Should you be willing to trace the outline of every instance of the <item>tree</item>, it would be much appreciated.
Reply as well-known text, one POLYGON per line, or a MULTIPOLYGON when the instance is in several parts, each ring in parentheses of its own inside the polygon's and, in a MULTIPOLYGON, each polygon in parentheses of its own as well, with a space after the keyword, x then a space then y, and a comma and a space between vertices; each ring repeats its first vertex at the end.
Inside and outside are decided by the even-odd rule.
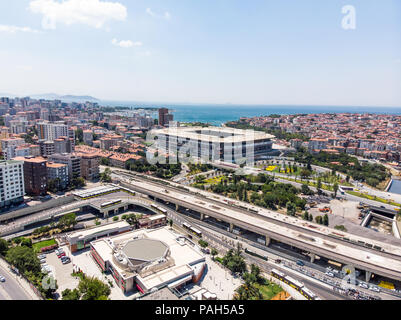
POLYGON ((323 217, 322 224, 326 226, 330 225, 329 224, 329 218, 327 214, 326 213, 323 217))
POLYGON ((3 255, 4 256, 8 250, 8 242, 4 239, 0 238, 0 255, 3 255))
POLYGON ((29 238, 22 238, 21 241, 21 246, 25 246, 31 248, 32 248, 32 240, 29 238))
POLYGON ((100 280, 94 277, 90 278, 85 276, 80 281, 78 285, 78 292, 79 290, 81 300, 107 300, 109 295, 110 295, 111 291, 108 285, 104 283, 100 280))
POLYGON ((304 195, 312 195, 313 193, 313 192, 309 187, 308 185, 304 184, 302 184, 301 191, 304 195))
POLYGON ((321 178, 318 178, 317 181, 317 190, 319 194, 321 193, 322 183, 321 178))
POLYGON ((296 212, 296 208, 295 204, 289 201, 286 206, 287 211, 287 215, 291 216, 295 216, 296 212))
POLYGON ((170 218, 168 222, 170 227, 170 229, 173 225, 173 220, 171 219, 170 218))
POLYGON ((264 297, 263 296, 258 288, 252 283, 247 282, 241 286, 236 290, 236 294, 234 296, 234 300, 260 300, 264 297))
POLYGON ((85 179, 81 177, 77 177, 72 180, 72 183, 75 188, 81 188, 85 186, 86 186, 86 184, 85 179))
POLYGON ((322 216, 316 216, 315 219, 316 223, 321 224, 322 224, 322 219, 323 221, 322 216))
POLYGON ((310 170, 306 169, 302 169, 300 173, 301 179, 307 179, 311 176, 312 172, 310 170))
POLYGON ((205 241, 201 239, 198 241, 198 244, 203 248, 209 247, 207 246, 209 245, 208 242, 205 241))
POLYGON ((336 199, 338 188, 339 190, 339 186, 337 182, 336 182, 333 184, 334 196, 336 199))
POLYGON ((111 172, 110 168, 106 168, 100 175, 100 180, 103 182, 109 183, 112 182, 111 173, 111 172))
POLYGON ((75 213, 70 213, 63 216, 59 219, 58 226, 61 228, 66 228, 68 229, 75 226, 77 224, 76 215, 75 213))
POLYGON ((39 273, 40 269, 40 264, 39 260, 36 255, 34 250, 32 248, 24 246, 19 246, 11 248, 7 251, 6 260, 12 265, 16 267, 21 273, 26 273, 24 272, 30 271, 34 273, 39 273))
POLYGON ((214 257, 218 254, 218 251, 214 248, 211 249, 211 254, 214 261, 214 257))
POLYGON ((67 289, 62 292, 62 300, 80 300, 80 293, 78 289, 70 290, 71 289, 67 289))

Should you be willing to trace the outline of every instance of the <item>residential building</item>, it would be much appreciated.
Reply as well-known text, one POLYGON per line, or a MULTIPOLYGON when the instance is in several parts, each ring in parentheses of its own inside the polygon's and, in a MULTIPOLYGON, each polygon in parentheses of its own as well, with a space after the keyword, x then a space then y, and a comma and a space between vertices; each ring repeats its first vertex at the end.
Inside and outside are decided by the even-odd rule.
POLYGON ((54 154, 50 155, 48 159, 52 162, 66 164, 68 167, 68 174, 71 182, 74 178, 81 177, 81 157, 77 156, 78 155, 63 153, 65 154, 54 154))
POLYGON ((57 180, 59 183, 59 189, 65 189, 69 184, 69 182, 68 165, 66 164, 49 162, 46 164, 47 168, 47 175, 48 181, 53 180, 57 180))
POLYGON ((0 208, 8 207, 13 204, 17 204, 23 202, 24 198, 25 191, 24 180, 24 170, 23 165, 25 164, 21 161, 14 161, 16 160, 6 161, 2 160, 0 163, 0 208))
POLYGON ((85 179, 89 181, 93 181, 98 179, 100 175, 99 169, 100 161, 100 156, 99 156, 95 154, 82 154, 80 155, 81 159, 81 176, 85 179))
POLYGON ((24 162, 23 168, 24 176, 25 192, 30 195, 35 196, 41 196, 46 195, 47 191, 47 168, 46 166, 47 160, 41 157, 18 157, 13 160, 22 161, 24 162))

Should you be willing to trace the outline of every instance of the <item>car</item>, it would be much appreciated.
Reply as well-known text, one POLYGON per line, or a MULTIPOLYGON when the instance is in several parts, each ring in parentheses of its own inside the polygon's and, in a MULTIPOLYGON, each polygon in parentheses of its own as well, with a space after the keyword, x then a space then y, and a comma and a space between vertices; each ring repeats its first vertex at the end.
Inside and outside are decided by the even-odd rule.
POLYGON ((366 289, 369 289, 369 287, 366 283, 362 282, 361 283, 360 281, 359 286, 366 289))
POLYGON ((71 260, 70 259, 66 259, 62 261, 62 264, 67 264, 71 262, 71 260))
POLYGON ((43 260, 41 259, 46 259, 46 255, 42 254, 38 256, 38 259, 43 260))
POLYGON ((5 282, 6 281, 4 277, 0 275, 0 282, 5 282))
POLYGON ((40 262, 40 264, 45 264, 46 263, 46 259, 41 259, 40 262))
POLYGON ((299 260, 295 263, 300 266, 304 266, 305 265, 304 262, 303 262, 300 260, 299 260))
POLYGON ((281 262, 281 259, 277 259, 276 258, 275 263, 280 264, 281 264, 282 260, 281 262))
POLYGON ((64 256, 60 258, 62 260, 60 261, 69 260, 71 259, 67 256, 64 256))
POLYGON ((376 286, 371 286, 369 289, 375 292, 381 292, 381 290, 376 286))
POLYGON ((334 278, 334 273, 328 271, 324 273, 326 274, 326 275, 330 277, 334 278))
POLYGON ((59 258, 61 258, 67 255, 63 252, 64 253, 59 254, 58 257, 59 258))

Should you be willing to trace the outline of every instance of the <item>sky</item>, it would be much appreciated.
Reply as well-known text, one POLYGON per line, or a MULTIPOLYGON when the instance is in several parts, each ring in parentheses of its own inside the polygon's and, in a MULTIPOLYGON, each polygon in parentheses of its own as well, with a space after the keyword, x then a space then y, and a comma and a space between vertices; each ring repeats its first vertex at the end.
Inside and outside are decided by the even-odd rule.
POLYGON ((105 100, 125 101, 236 104, 364 106, 401 106, 401 1, 397 0, 279 0, 63 0, 0 0, 0 92, 23 96, 47 93, 89 95, 105 100), (354 11, 342 11, 344 6, 352 6, 354 11), (349 27, 354 22, 354 28, 344 28, 344 20, 349 27))

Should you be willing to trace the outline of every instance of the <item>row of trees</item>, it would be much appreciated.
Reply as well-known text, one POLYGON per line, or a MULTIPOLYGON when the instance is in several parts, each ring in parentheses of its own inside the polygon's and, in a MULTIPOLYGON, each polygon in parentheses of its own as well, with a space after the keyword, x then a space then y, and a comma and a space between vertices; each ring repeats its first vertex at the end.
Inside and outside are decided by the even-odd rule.
POLYGON ((293 156, 296 162, 312 164, 332 169, 334 172, 337 171, 342 173, 358 181, 365 182, 369 185, 375 187, 381 182, 389 178, 389 174, 384 166, 380 164, 362 163, 356 158, 344 153, 335 154, 327 153, 322 151, 316 154, 312 154, 304 149, 300 149, 295 153, 288 156, 293 156))
POLYGON ((53 295, 58 288, 56 280, 48 278, 45 274, 41 272, 40 262, 35 251, 32 247, 32 240, 25 238, 17 238, 19 239, 12 242, 8 242, 3 239, 0 239, 0 254, 2 254, 11 265, 18 269, 18 271, 31 281, 40 291, 43 295, 45 297, 49 299, 53 298, 53 295), (51 286, 44 286, 43 283, 47 281, 49 283, 55 283, 51 286))

